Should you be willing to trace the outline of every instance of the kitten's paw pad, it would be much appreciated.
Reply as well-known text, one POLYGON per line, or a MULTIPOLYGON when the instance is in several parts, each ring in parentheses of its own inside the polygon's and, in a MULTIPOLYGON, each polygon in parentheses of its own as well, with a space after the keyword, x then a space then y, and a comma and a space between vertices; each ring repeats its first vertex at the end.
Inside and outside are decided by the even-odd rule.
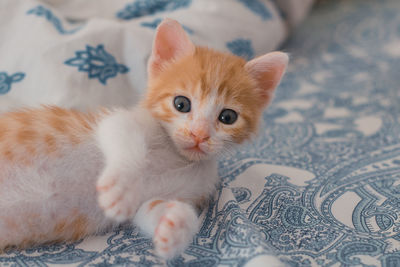
POLYGON ((167 205, 167 211, 161 218, 156 229, 153 240, 154 242, 156 251, 158 255, 164 258, 171 258, 184 251, 192 240, 194 235, 198 228, 198 219, 194 210, 187 204, 179 202, 169 202, 167 205))
POLYGON ((97 186, 98 196, 98 200, 99 206, 103 209, 106 216, 120 222, 130 219, 135 215, 136 211, 137 203, 139 203, 138 199, 137 188, 131 188, 131 186, 124 186, 124 183, 119 182, 118 176, 113 176, 113 178, 105 179, 100 178, 97 186), (106 181, 105 184, 101 182, 106 181))

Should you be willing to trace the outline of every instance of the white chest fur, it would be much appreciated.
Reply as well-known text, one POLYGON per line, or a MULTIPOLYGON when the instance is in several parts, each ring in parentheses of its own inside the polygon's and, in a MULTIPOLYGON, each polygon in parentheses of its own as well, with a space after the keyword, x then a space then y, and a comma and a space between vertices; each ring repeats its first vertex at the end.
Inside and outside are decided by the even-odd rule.
POLYGON ((129 111, 116 111, 100 123, 97 132, 97 138, 100 148, 104 153, 106 165, 104 175, 113 175, 117 172, 125 176, 126 184, 135 183, 132 194, 140 194, 140 201, 145 201, 151 198, 156 197, 171 199, 187 198, 192 199, 200 198, 211 193, 217 181, 217 171, 216 160, 212 159, 200 161, 190 161, 182 157, 176 150, 172 142, 163 129, 146 111, 140 108, 129 111))

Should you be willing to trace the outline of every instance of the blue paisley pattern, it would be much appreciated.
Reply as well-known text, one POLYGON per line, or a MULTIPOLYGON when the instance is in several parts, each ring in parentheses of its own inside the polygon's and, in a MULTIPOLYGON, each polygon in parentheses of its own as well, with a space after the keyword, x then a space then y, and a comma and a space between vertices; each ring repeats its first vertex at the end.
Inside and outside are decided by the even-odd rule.
POLYGON ((37 17, 43 17, 53 25, 57 31, 61 34, 72 34, 78 31, 81 27, 82 26, 79 26, 69 30, 66 30, 63 26, 62 21, 56 16, 55 16, 51 10, 41 5, 39 5, 27 11, 27 14, 39 16, 37 17))
POLYGON ((12 75, 9 75, 5 72, 0 72, 0 95, 8 93, 11 89, 12 83, 15 83, 20 81, 24 79, 25 75, 24 73, 20 72, 18 72, 12 75))
POLYGON ((84 72, 88 72, 88 76, 90 79, 97 78, 101 83, 105 85, 107 81, 107 79, 115 77, 119 73, 123 74, 128 72, 129 68, 122 64, 117 63, 116 59, 112 55, 105 51, 104 45, 100 44, 95 48, 89 45, 86 46, 86 50, 79 51, 75 52, 76 56, 66 61, 65 60, 65 64, 71 66, 78 67, 78 70, 84 72))
POLYGON ((149 15, 152 15, 160 12, 171 11, 182 8, 188 8, 193 0, 137 0, 132 3, 127 5, 121 10, 117 12, 116 16, 121 19, 127 20, 149 15))
MULTIPOLYGON (((80 242, 39 247, 19 252, 10 251, 0 257, 1 264, 12 266, 43 266, 55 264, 70 264, 76 266, 242 266, 274 251, 288 266, 400 266, 400 95, 399 90, 400 42, 400 6, 397 0, 355 0, 351 1, 321 1, 311 15, 282 48, 293 56, 290 69, 279 88, 274 101, 264 116, 259 138, 220 160, 219 165, 220 184, 217 192, 203 212, 201 228, 188 249, 176 259, 164 262, 155 256, 151 241, 140 233, 136 227, 125 226, 112 233, 97 236, 97 251, 90 250, 84 240, 80 242)), ((93 67, 93 74, 100 73, 104 66, 112 66, 114 75, 120 67, 101 45, 95 48, 89 46, 83 51, 79 51, 70 63, 88 72, 93 67)))

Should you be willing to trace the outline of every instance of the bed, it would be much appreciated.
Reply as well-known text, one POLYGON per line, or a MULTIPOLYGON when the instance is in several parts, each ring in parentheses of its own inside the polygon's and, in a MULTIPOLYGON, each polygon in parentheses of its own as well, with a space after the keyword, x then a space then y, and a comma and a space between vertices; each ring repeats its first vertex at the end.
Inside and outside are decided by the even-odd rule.
MULTIPOLYGON (((154 29, 165 14, 181 21, 195 42, 235 53, 248 59, 279 47, 292 55, 289 70, 277 91, 275 99, 264 116, 264 124, 257 139, 219 161, 220 184, 217 192, 202 214, 202 226, 189 248, 178 258, 165 262, 155 256, 149 239, 132 226, 123 226, 115 232, 87 238, 78 242, 37 247, 23 251, 10 251, 0 256, 0 263, 5 266, 164 266, 268 266, 266 255, 275 254, 288 266, 400 266, 400 124, 400 3, 396 0, 319 1, 302 24, 295 27, 308 11, 312 1, 303 1, 300 8, 293 8, 293 1, 224 1, 246 15, 247 28, 234 31, 221 21, 215 30, 210 28, 217 9, 213 4, 201 6, 198 1, 147 1, 159 5, 155 12, 145 14, 145 1, 115 1, 121 7, 111 12, 106 7, 96 19, 84 20, 93 15, 93 1, 84 2, 80 12, 75 13, 77 1, 12 1, 1 2, 0 10, 8 10, 1 20, 8 20, 0 29, 0 98, 1 112, 27 105, 37 105, 44 102, 79 109, 90 109, 99 105, 112 106, 127 106, 135 102, 145 86, 143 67, 147 58, 154 29), (33 34, 45 35, 46 53, 39 55, 22 50, 10 53, 12 44, 7 38, 15 38, 20 42, 29 37, 31 47, 43 46, 33 34), (189 12, 204 12, 210 23, 202 30, 198 21, 185 18, 189 12), (106 72, 91 64, 90 57, 101 57, 113 69, 106 72), (25 36, 14 31, 21 19, 31 28, 25 36), (131 27, 138 29, 136 39, 126 35, 131 27), (215 37, 226 27, 230 28, 219 40, 215 37), (115 41, 116 36, 123 38, 122 42, 115 41)), ((225 19, 240 13, 222 12, 220 18, 225 19)))

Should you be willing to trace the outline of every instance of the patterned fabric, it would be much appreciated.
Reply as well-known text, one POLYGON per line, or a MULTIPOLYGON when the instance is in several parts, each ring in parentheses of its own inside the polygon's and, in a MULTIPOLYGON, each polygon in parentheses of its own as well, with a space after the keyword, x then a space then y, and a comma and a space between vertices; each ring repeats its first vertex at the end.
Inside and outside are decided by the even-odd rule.
POLYGON ((0 113, 14 107, 50 104, 84 110, 92 109, 98 106, 115 107, 126 107, 136 104, 146 85, 146 63, 150 55, 155 28, 166 17, 178 20, 196 44, 209 46, 221 50, 234 52, 246 58, 250 58, 274 49, 285 40, 289 30, 287 22, 301 13, 307 12, 313 0, 298 0, 278 6, 284 10, 290 5, 298 11, 283 17, 277 5, 285 0, 274 2, 267 0, 88 0, 70 0, 66 1, 54 0, 1 0, 0 5, 0 73, 23 73, 27 75, 19 84, 7 82, 7 86, 0 93, 0 104, 6 102, 7 108, 0 106, 0 113), (255 29, 261 29, 265 33, 260 35, 260 31, 255 29))
POLYGON ((248 60, 252 59, 254 56, 254 50, 252 47, 251 40, 241 39, 237 39, 227 43, 227 47, 230 51, 232 53, 242 57, 248 60))
POLYGON ((177 0, 173 1, 165 0, 138 0, 126 5, 122 10, 118 11, 116 16, 121 19, 127 20, 140 17, 147 15, 151 15, 156 13, 168 11, 172 11, 176 10, 180 8, 186 8, 191 5, 191 0, 177 0))
MULTIPOLYGON (((12 251, 0 256, 0 263, 11 266, 40 266, 60 264, 79 266, 107 266, 111 264, 126 266, 151 266, 158 265, 179 266, 268 266, 263 257, 273 250, 290 266, 400 266, 400 156, 400 3, 396 0, 365 0, 337 1, 331 0, 317 5, 311 15, 282 48, 291 54, 290 69, 279 88, 275 100, 264 117, 264 126, 260 131, 260 137, 220 161, 219 166, 221 186, 202 216, 202 226, 192 245, 180 257, 165 263, 154 256, 150 240, 139 233, 136 228, 126 226, 115 232, 86 239, 78 243, 39 247, 20 252, 12 251)), ((227 48, 247 58, 254 48, 254 56, 259 53, 251 38, 238 36, 225 43, 232 43, 227 48)), ((123 57, 115 57, 117 63, 128 65, 123 57)), ((135 70, 129 66, 131 72, 117 75, 114 79, 128 75, 135 70)), ((198 28, 187 25, 194 30, 193 36, 198 35, 198 28)), ((82 51, 84 44, 76 49, 82 51)), ((29 74, 18 85, 26 81, 29 74)), ((284 14, 291 13, 286 8, 284 14)), ((100 83, 95 78, 91 82, 100 83)), ((75 50, 68 54, 74 56, 75 50)))
POLYGON ((66 65, 78 67, 79 71, 88 72, 88 78, 98 78, 99 82, 105 85, 107 81, 107 79, 115 77, 119 73, 123 74, 128 72, 129 68, 122 64, 118 64, 113 56, 106 52, 103 45, 99 45, 95 48, 87 45, 85 50, 76 52, 76 57, 70 59, 64 62, 66 65))
POLYGON ((227 171, 228 187, 241 185, 239 177, 265 177, 263 193, 259 194, 252 192, 251 205, 241 205, 250 221, 261 227, 266 234, 266 239, 291 266, 400 266, 400 186, 400 66, 400 3, 395 0, 376 1, 370 0, 326 1, 315 9, 313 14, 288 42, 284 49, 292 53, 291 70, 281 86, 273 106, 266 115, 265 137, 249 148, 250 153, 240 157, 240 167, 246 161, 254 162, 233 180, 227 171))
POLYGON ((25 74, 19 72, 9 76, 6 72, 0 72, 0 94, 4 94, 8 93, 11 89, 12 83, 18 82, 22 80, 25 76, 25 74))
POLYGON ((268 9, 262 1, 258 0, 237 0, 240 2, 245 5, 245 6, 255 14, 259 16, 264 20, 267 20, 272 18, 272 15, 268 9))
POLYGON ((28 10, 27 14, 32 14, 41 17, 43 17, 48 21, 53 24, 53 25, 57 31, 61 34, 72 34, 76 32, 76 31, 80 29, 80 27, 77 27, 73 29, 69 30, 65 30, 60 19, 56 16, 55 16, 51 10, 41 5, 39 5, 34 8, 28 10))

